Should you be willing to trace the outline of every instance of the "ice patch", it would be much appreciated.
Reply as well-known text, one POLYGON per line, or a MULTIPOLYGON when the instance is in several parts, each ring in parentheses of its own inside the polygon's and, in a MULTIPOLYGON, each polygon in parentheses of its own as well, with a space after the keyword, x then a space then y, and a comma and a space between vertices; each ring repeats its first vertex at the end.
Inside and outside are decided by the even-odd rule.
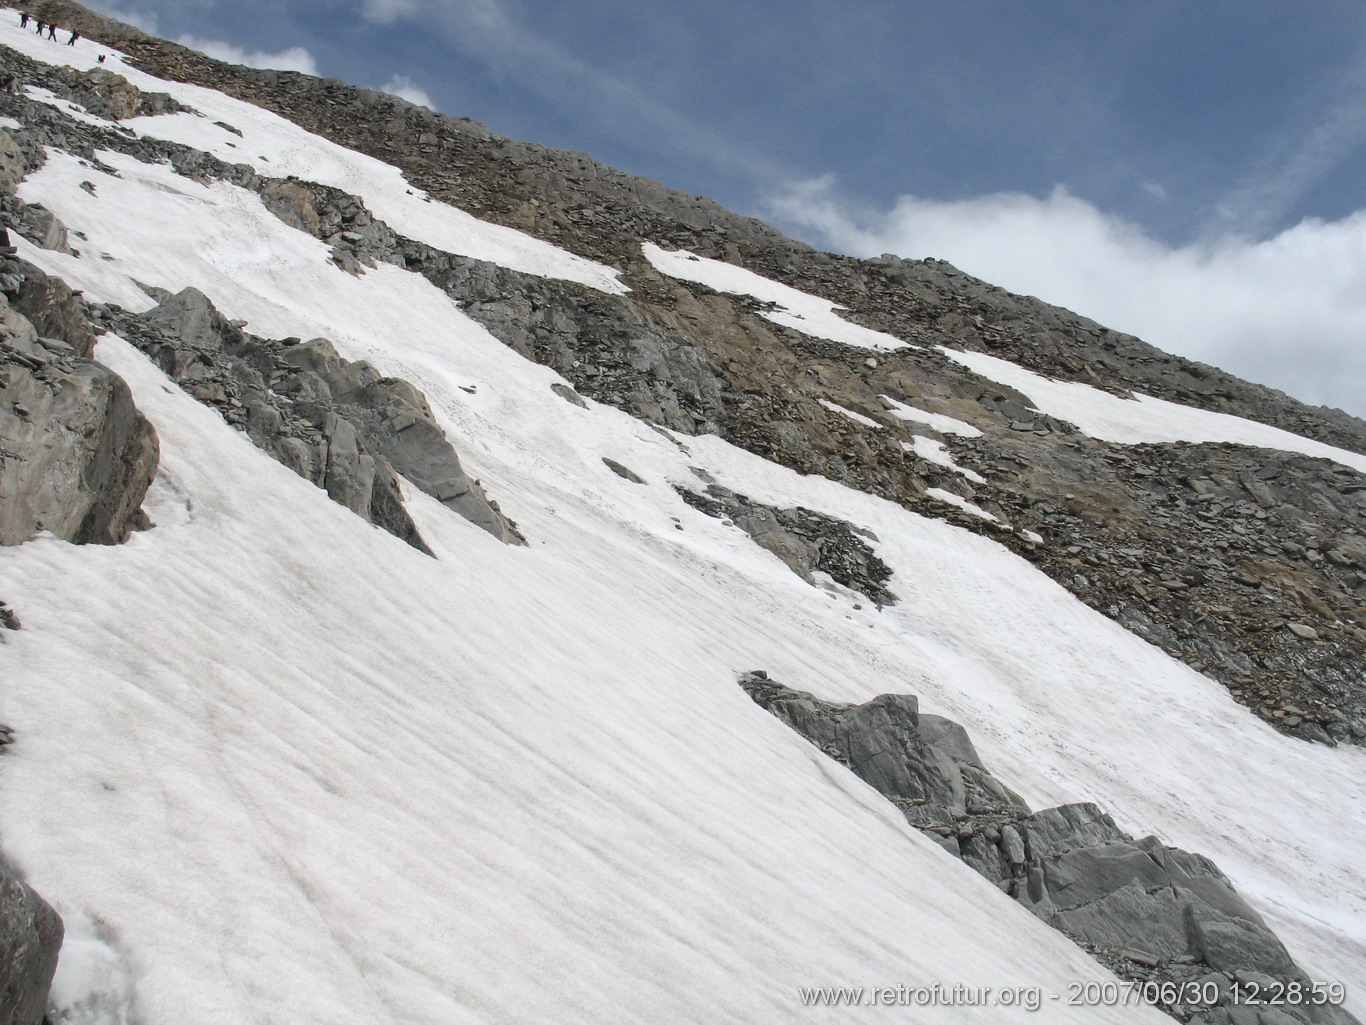
POLYGON ((129 968, 109 926, 84 913, 67 909, 64 914, 65 935, 49 995, 51 1025, 128 1025, 132 1017, 133 985, 129 968))
POLYGON ((142 507, 154 527, 178 526, 190 523, 193 517, 193 505, 188 491, 176 476, 163 467, 159 469, 148 491, 142 507))

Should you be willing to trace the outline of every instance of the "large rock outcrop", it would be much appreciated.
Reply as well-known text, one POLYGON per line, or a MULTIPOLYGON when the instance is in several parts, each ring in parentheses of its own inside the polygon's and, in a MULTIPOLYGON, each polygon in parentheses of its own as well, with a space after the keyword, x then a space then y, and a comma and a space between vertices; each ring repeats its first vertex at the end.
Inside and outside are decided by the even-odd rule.
POLYGON ((70 542, 113 544, 144 523, 140 506, 156 471, 160 449, 154 429, 136 408, 130 390, 120 377, 89 358, 94 337, 75 297, 65 285, 31 268, 13 299, 0 296, 0 544, 19 544, 43 530, 70 542))
POLYGON ((174 295, 158 291, 159 305, 141 316, 106 307, 100 315, 197 399, 217 409, 228 423, 243 430, 256 444, 299 475, 322 487, 333 500, 420 550, 431 554, 403 505, 399 476, 504 542, 523 543, 515 527, 467 474, 420 391, 405 381, 381 376, 368 362, 343 360, 328 340, 268 340, 245 333, 241 325, 224 317, 200 291, 190 288, 174 295))
POLYGON ((1131 982, 1174 1018, 1202 1025, 1293 1023, 1351 1025, 1356 1019, 1330 1002, 1315 1006, 1291 1000, 1254 1001, 1259 989, 1270 999, 1292 984, 1311 985, 1277 937, 1208 858, 1164 845, 1151 836, 1136 840, 1119 830, 1110 817, 1093 804, 1074 804, 1035 812, 984 767, 965 729, 950 720, 920 712, 914 695, 884 694, 858 706, 825 702, 753 672, 739 682, 757 703, 852 771, 900 809, 907 821, 1131 982))
POLYGON ((49 990, 56 966, 64 932, 60 916, 32 889, 0 862, 0 1025, 40 1025, 44 1020, 49 990))

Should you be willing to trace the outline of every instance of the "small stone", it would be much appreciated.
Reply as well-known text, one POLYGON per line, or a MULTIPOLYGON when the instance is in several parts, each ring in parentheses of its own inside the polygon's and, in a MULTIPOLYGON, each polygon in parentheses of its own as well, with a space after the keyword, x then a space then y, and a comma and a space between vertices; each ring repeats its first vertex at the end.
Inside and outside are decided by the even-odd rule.
POLYGON ((1318 639, 1319 635, 1318 631, 1314 628, 1304 624, 1293 622, 1287 622, 1285 625, 1290 631, 1298 637, 1308 640, 1313 640, 1318 639))

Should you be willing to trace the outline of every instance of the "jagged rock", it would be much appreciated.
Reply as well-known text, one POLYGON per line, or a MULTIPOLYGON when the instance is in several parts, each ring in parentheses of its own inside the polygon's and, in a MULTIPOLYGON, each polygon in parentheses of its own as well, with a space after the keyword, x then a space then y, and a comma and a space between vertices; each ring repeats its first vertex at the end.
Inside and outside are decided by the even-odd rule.
POLYGON ((430 555, 402 502, 398 475, 504 542, 522 543, 521 536, 476 483, 468 478, 421 392, 406 382, 381 376, 369 363, 344 361, 326 339, 269 341, 250 335, 221 315, 203 293, 187 288, 139 317, 115 310, 106 311, 127 337, 192 394, 221 411, 226 419, 245 430, 254 442, 291 469, 325 489, 332 499, 430 555))
MULTIPOLYGON (((1162 845, 1154 837, 1132 840, 1095 804, 1074 804, 1033 812, 983 766, 965 730, 948 719, 922 714, 913 695, 885 694, 859 705, 829 703, 786 687, 755 670, 740 677, 741 686, 759 704, 890 799, 912 825, 1113 968, 1138 970, 1140 980, 1182 982, 1210 972, 1262 973, 1272 981, 1304 981, 1305 976, 1270 929, 1208 858, 1162 845)), ((1335 1025, 1355 1021, 1338 1007, 1303 1007, 1291 1002, 1261 1010, 1291 1015, 1291 1021, 1335 1025)), ((1248 1009, 1229 1006, 1224 1020, 1239 1021, 1248 1009)), ((1232 999, 1226 986, 1220 999, 1232 999)))
MULTIPOLYGON (((127 385, 119 377, 59 338, 40 338, 31 322, 0 298, 0 480, 0 544, 20 544, 42 530, 71 542, 114 544, 143 523, 140 506, 157 468, 159 447, 154 429, 136 408, 127 385)), ((61 292, 47 280, 24 291, 46 325, 63 328, 89 351, 89 326, 51 297, 61 292)))
POLYGON ((675 490, 687 503, 710 516, 729 520, 749 534, 757 544, 776 556, 805 581, 815 584, 815 572, 823 572, 840 584, 864 595, 879 606, 894 604, 898 598, 886 586, 892 572, 860 535, 868 535, 844 521, 803 508, 783 509, 767 506, 712 483, 704 495, 675 484, 675 490))
POLYGON ((39 895, 0 862, 0 1021, 8 1025, 40 1025, 44 1020, 48 992, 55 971, 64 931, 61 918, 39 895))
POLYGON ((15 218, 14 229, 34 244, 42 248, 70 254, 68 235, 65 225, 49 211, 37 204, 29 204, 24 207, 19 217, 15 218))
POLYGON ((612 472, 625 479, 633 483, 640 484, 646 484, 645 480, 631 470, 620 463, 607 457, 603 457, 602 461, 612 472))

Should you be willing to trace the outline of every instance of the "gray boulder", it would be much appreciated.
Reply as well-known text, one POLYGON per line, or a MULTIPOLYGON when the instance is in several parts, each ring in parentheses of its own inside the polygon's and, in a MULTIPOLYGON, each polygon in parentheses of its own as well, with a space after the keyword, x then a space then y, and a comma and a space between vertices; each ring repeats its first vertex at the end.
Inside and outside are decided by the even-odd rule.
MULTIPOLYGON (((74 543, 116 543, 145 522, 140 507, 156 471, 160 451, 155 430, 136 408, 127 385, 115 373, 87 358, 88 343, 82 352, 58 338, 40 337, 33 324, 0 296, 0 472, 5 484, 0 490, 0 544, 20 544, 42 530, 74 543)), ((41 306, 49 321, 74 323, 70 313, 51 303, 41 306)))
POLYGON ((44 1019, 49 988, 54 974, 64 933, 62 918, 35 892, 0 862, 0 1025, 39 1025, 44 1019))

